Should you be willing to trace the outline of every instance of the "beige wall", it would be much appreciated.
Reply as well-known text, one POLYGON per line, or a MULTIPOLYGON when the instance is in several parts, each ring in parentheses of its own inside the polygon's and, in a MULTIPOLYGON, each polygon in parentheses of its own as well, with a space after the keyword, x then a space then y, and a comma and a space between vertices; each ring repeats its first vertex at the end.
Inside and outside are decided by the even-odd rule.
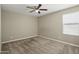
POLYGON ((1 10, 3 11, 1 11, 2 13, 1 17, 2 15, 2 42, 8 41, 16 39, 27 38, 28 37, 37 35, 37 18, 30 16, 24 15, 26 14, 21 14, 8 11, 1 10))
POLYGON ((0 52, 1 50, 1 5, 0 7, 0 52))
POLYGON ((15 13, 8 11, 2 11, 2 16, 1 14, 2 18, 2 26, 1 24, 2 28, 2 42, 13 40, 15 39, 26 38, 30 36, 33 36, 38 34, 51 38, 56 38, 54 39, 65 41, 71 43, 78 44, 79 46, 79 37, 77 36, 64 35, 62 32, 63 32, 63 28, 61 27, 63 27, 62 23, 63 25, 62 20, 63 20, 62 17, 63 14, 75 12, 79 11, 79 6, 78 6, 76 7, 75 7, 64 10, 49 14, 38 18, 38 19, 34 17, 29 16, 16 13, 15 13))
POLYGON ((71 43, 78 44, 79 46, 79 36, 75 36, 65 35, 63 33, 63 27, 62 29, 63 25, 62 20, 63 22, 62 16, 63 14, 75 12, 79 11, 79 6, 77 6, 75 7, 63 10, 53 13, 43 16, 38 18, 39 24, 39 31, 38 29, 39 34, 45 36, 49 38, 56 38, 54 39, 65 41, 71 43))

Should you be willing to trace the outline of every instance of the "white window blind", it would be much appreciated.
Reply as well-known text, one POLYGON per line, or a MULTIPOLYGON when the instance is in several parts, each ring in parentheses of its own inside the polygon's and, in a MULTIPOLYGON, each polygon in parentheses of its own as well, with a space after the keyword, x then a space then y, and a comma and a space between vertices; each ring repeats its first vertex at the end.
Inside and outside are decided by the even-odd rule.
POLYGON ((64 14, 63 17, 63 32, 64 34, 75 35, 79 36, 79 12, 73 12, 75 13, 64 14))

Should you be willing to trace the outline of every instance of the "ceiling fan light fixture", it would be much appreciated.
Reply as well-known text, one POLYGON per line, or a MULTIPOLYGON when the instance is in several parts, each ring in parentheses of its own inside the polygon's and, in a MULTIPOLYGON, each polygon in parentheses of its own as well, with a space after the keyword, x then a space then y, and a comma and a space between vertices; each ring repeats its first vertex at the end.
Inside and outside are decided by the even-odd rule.
POLYGON ((39 10, 34 11, 38 13, 39 10))

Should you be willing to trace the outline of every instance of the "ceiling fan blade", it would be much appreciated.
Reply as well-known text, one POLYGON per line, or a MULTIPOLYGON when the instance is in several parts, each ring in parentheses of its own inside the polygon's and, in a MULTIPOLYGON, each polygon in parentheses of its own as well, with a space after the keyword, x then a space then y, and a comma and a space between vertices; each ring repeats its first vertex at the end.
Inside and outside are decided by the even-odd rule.
POLYGON ((36 9, 38 9, 43 5, 39 4, 36 9))
POLYGON ((31 13, 35 11, 36 10, 33 10, 29 12, 31 12, 31 13))
POLYGON ((42 11, 47 11, 47 9, 38 9, 42 11))
POLYGON ((28 6, 25 8, 36 9, 36 6, 28 6))
POLYGON ((37 12, 40 14, 40 11, 37 12))
POLYGON ((35 9, 33 7, 27 6, 26 8, 35 9))

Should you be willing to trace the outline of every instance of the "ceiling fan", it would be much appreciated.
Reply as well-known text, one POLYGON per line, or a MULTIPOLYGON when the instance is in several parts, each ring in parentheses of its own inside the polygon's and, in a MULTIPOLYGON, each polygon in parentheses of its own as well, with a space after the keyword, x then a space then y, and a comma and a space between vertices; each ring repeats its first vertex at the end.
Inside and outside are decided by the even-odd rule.
POLYGON ((38 4, 38 6, 27 6, 26 8, 32 9, 33 10, 29 12, 33 13, 31 12, 36 12, 40 14, 42 10, 43 11, 47 11, 47 9, 41 9, 39 8, 43 5, 42 4, 38 4))

